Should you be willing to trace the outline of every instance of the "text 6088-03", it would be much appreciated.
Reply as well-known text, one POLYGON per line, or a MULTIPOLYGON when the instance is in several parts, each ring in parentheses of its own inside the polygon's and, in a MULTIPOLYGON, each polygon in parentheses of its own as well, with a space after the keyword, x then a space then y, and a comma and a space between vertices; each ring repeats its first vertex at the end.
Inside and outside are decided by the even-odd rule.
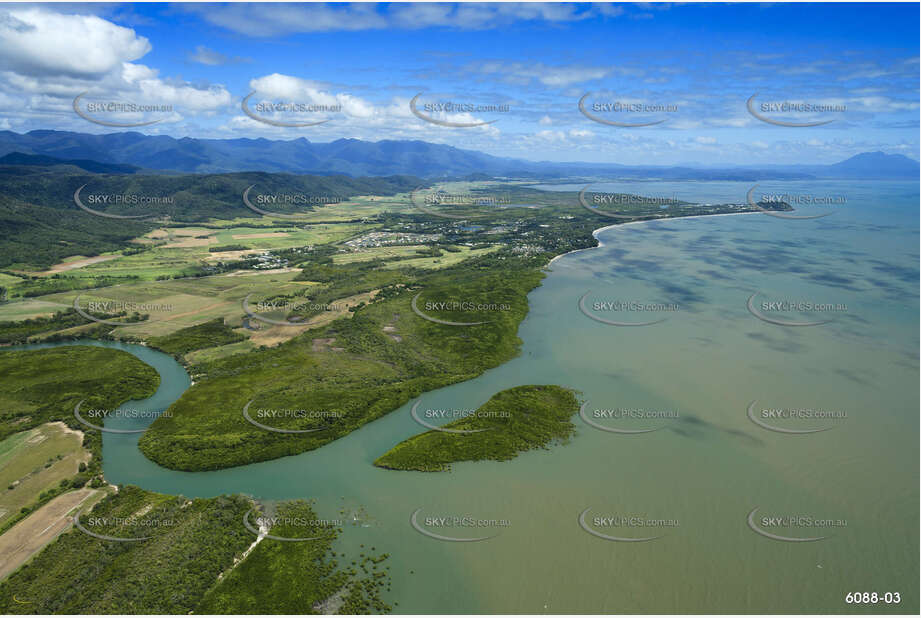
POLYGON ((900 592, 886 592, 882 593, 872 592, 848 592, 845 598, 846 603, 851 604, 875 604, 879 603, 892 604, 898 604, 901 600, 900 592))

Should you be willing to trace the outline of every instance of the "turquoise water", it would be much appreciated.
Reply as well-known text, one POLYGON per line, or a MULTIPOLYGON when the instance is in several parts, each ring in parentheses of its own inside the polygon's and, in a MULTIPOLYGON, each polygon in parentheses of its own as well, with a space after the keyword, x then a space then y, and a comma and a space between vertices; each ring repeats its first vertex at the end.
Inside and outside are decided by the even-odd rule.
MULTIPOLYGON (((762 183, 759 192, 847 196, 833 216, 799 222, 756 214, 628 224, 598 232, 601 248, 572 253, 554 262, 544 283, 529 296, 531 311, 520 327, 522 355, 474 380, 422 395, 425 407, 475 408, 499 390, 522 384, 551 383, 576 388, 594 408, 667 411, 678 416, 664 420, 600 420, 616 429, 658 429, 647 434, 625 435, 597 430, 577 418, 578 433, 568 444, 525 454, 512 462, 461 463, 450 473, 428 474, 379 470, 370 463, 395 443, 420 431, 406 406, 315 452, 222 471, 195 473, 168 471, 146 460, 136 449, 137 436, 105 435, 104 462, 107 479, 167 493, 200 496, 241 492, 264 499, 315 498, 321 516, 335 516, 342 507, 355 516, 339 541, 344 551, 366 544, 389 553, 397 611, 410 613, 879 612, 918 612, 918 186, 909 182, 819 182, 762 183), (829 324, 795 329, 761 322, 747 310, 746 301, 756 291, 765 299, 800 299, 846 306, 829 324), (508 520, 509 526, 487 530, 499 536, 477 543, 448 543, 421 535, 409 525, 410 514, 421 507, 422 514, 508 520), (578 299, 588 292, 593 300, 677 304, 663 322, 646 327, 613 327, 590 319, 578 310, 578 299), (819 433, 788 435, 757 427, 745 413, 753 400, 761 407, 845 411, 844 420, 775 421, 786 428, 834 428, 819 433), (793 537, 829 536, 814 543, 779 542, 754 533, 746 523, 746 516, 757 506, 762 515, 800 515, 832 519, 845 525, 770 530, 793 537), (578 516, 588 507, 593 516, 632 516, 671 522, 650 528, 593 528, 611 535, 662 538, 642 543, 615 543, 589 534, 579 525, 578 516), (901 605, 856 608, 843 602, 850 591, 900 592, 901 605)), ((667 196, 695 202, 743 202, 750 185, 730 182, 648 183, 597 184, 592 190, 667 196)), ((430 530, 451 536, 477 536, 486 529, 430 530)), ((641 321, 647 314, 597 312, 602 317, 641 321)), ((788 312, 779 317, 798 320, 810 314, 788 312)), ((829 209, 809 206, 806 214, 829 209)))

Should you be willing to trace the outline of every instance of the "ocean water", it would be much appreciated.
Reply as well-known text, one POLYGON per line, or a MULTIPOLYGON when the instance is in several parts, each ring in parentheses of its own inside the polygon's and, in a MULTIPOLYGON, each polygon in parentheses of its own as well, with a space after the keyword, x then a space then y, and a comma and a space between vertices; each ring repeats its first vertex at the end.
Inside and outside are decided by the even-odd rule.
MULTIPOLYGON (((389 552, 396 612, 414 613, 918 612, 919 227, 917 182, 765 182, 757 192, 846 197, 834 206, 803 206, 797 213, 835 212, 821 219, 787 220, 760 214, 693 218, 615 226, 596 233, 603 245, 556 259, 542 285, 529 295, 530 313, 519 329, 522 355, 476 379, 422 395, 425 407, 476 408, 499 390, 522 384, 558 384, 580 390, 593 423, 614 430, 655 430, 631 434, 603 431, 576 417, 577 434, 569 443, 525 454, 510 462, 459 463, 451 473, 394 472, 374 468, 370 462, 397 442, 422 430, 409 416, 409 404, 318 451, 218 472, 184 473, 161 469, 138 454, 135 436, 105 436, 105 475, 112 481, 190 497, 242 492, 262 499, 313 498, 321 515, 349 519, 338 545, 344 550, 389 552), (900 593, 900 604, 847 605, 846 593, 900 593), (758 416, 763 409, 832 412, 838 417, 795 419, 758 416), (420 533, 409 522, 416 511, 423 529, 459 538, 496 535, 480 542, 445 542, 420 533), (489 524, 445 528, 425 523, 425 517, 469 517, 489 524), (670 311, 610 311, 594 302, 668 306, 670 311), (621 322, 662 321, 646 326, 613 326, 592 319, 578 308, 585 294, 588 314, 621 322), (759 320, 746 305, 753 293, 755 310, 779 322, 829 322, 811 326, 786 326, 759 320), (777 310, 770 302, 821 304, 823 310, 777 310), (774 428, 818 432, 793 434, 770 430, 749 419, 751 402, 755 417, 774 428), (626 411, 635 418, 598 418, 593 411, 626 411), (619 538, 656 538, 643 542, 611 541, 584 529, 619 538), (748 524, 753 509, 753 526, 768 534, 813 541, 778 540, 758 533, 748 524)), ((730 182, 632 183, 597 184, 592 190, 671 196, 695 202, 743 202, 750 185, 730 182)))

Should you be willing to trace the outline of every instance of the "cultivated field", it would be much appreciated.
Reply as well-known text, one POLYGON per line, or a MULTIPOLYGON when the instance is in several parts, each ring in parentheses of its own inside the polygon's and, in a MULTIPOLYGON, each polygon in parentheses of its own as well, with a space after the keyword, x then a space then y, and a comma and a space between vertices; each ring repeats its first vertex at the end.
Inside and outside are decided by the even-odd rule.
POLYGON ((17 433, 0 442, 0 524, 24 507, 34 502, 42 492, 58 485, 60 481, 74 476, 78 471, 79 463, 88 461, 90 453, 82 448, 82 434, 69 429, 64 423, 55 422, 42 425, 32 430, 17 433))

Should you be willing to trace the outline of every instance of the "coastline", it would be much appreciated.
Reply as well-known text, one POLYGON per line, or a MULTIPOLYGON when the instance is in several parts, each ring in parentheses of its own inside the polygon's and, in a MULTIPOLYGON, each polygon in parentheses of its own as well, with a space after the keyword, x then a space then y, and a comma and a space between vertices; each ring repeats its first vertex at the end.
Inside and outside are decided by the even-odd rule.
POLYGON ((591 247, 570 251, 553 257, 544 268, 550 268, 557 260, 569 255, 602 247, 604 244, 598 236, 599 233, 609 229, 631 225, 642 224, 658 221, 665 221, 701 218, 758 214, 763 214, 757 211, 747 211, 745 212, 705 214, 703 215, 693 215, 678 217, 669 217, 616 223, 601 227, 592 231, 592 236, 598 241, 598 245, 591 247))

